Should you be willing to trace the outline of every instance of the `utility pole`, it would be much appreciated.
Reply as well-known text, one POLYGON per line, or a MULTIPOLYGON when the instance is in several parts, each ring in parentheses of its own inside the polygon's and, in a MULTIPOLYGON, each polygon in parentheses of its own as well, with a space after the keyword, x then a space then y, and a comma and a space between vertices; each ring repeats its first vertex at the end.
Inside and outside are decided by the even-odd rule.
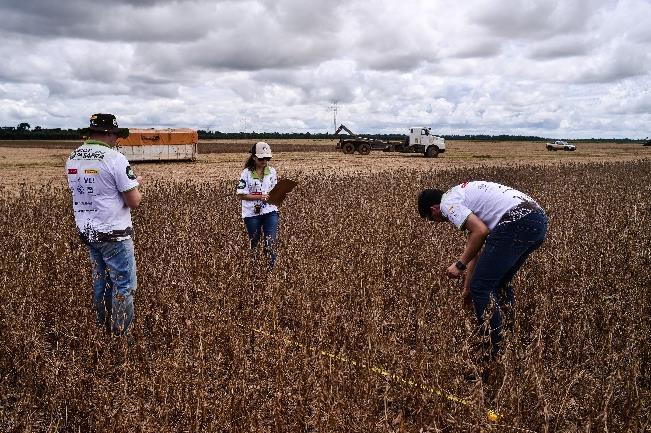
POLYGON ((334 131, 336 131, 337 127, 337 121, 336 119, 338 107, 337 108, 338 101, 336 100, 334 100, 330 103, 332 104, 328 107, 333 111, 333 121, 334 131))
POLYGON ((248 120, 246 116, 242 117, 243 128, 244 138, 246 138, 247 128, 248 127, 247 122, 248 120))

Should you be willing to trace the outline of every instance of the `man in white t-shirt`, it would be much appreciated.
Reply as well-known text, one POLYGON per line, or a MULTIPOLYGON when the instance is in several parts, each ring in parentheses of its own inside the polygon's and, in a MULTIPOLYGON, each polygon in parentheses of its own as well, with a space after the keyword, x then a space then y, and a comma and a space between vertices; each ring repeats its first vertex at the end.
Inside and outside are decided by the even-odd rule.
POLYGON ((138 188, 142 181, 141 176, 135 176, 126 157, 115 148, 117 137, 128 135, 128 129, 119 128, 114 115, 98 113, 91 116, 88 132, 89 139, 70 154, 65 166, 69 188, 72 194, 73 210, 78 232, 89 251, 93 275, 93 303, 96 314, 96 323, 117 335, 126 335, 134 315, 133 298, 137 285, 135 256, 132 237, 133 231, 130 210, 139 206, 142 197, 138 188))
POLYGON ((449 278, 461 278, 465 271, 463 297, 465 305, 472 305, 483 334, 489 336, 489 343, 483 347, 481 360, 486 361, 494 358, 500 347, 502 324, 501 310, 507 313, 506 328, 512 326, 514 302, 511 280, 528 256, 543 243, 547 231, 548 221, 544 211, 531 197, 515 189, 497 183, 484 181, 472 181, 458 185, 445 192, 434 189, 423 190, 418 197, 418 207, 420 216, 434 222, 448 221, 459 229, 468 231, 468 239, 462 254, 446 271, 449 278))

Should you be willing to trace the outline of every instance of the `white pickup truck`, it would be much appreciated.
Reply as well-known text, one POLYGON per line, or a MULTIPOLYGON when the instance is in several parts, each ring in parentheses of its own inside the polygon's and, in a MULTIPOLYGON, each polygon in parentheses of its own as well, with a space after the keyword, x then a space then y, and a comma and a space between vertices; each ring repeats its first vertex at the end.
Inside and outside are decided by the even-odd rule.
POLYGON ((557 140, 552 143, 546 143, 546 147, 548 151, 564 150, 565 151, 574 151, 576 150, 576 146, 572 144, 570 144, 565 141, 559 140, 557 140))

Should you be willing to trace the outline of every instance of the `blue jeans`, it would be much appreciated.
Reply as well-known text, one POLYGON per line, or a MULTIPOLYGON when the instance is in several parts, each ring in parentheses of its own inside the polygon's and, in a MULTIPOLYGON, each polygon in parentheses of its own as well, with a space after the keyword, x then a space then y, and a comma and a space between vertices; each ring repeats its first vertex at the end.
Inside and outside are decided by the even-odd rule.
POLYGON ((477 260, 470 283, 470 292, 481 336, 486 337, 482 346, 482 357, 485 361, 495 356, 499 350, 502 336, 502 318, 499 310, 506 312, 507 326, 512 326, 515 304, 511 280, 532 252, 539 248, 543 242, 547 231, 548 220, 545 214, 541 212, 533 212, 517 220, 496 226, 487 237, 483 250, 477 260))
POLYGON ((246 226, 252 249, 256 249, 263 234, 264 234, 264 251, 269 259, 269 268, 272 269, 276 261, 275 243, 277 239, 277 234, 279 222, 279 213, 275 211, 251 217, 247 217, 243 219, 246 226))
POLYGON ((96 324, 112 329, 115 334, 126 334, 134 316, 133 296, 137 287, 136 268, 133 239, 111 242, 93 242, 87 244, 92 266, 93 296, 93 303, 96 314, 96 324))

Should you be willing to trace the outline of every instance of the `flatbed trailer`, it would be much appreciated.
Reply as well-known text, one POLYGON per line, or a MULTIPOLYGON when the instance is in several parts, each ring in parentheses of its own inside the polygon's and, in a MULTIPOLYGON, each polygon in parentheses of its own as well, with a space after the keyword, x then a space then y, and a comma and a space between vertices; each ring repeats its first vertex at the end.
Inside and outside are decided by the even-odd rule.
POLYGON ((430 134, 431 128, 422 128, 420 127, 410 128, 410 134, 403 140, 385 140, 363 137, 355 134, 349 129, 345 125, 341 124, 334 134, 337 135, 343 130, 347 132, 350 136, 341 137, 335 148, 346 154, 353 154, 357 152, 362 155, 368 155, 371 150, 380 150, 386 152, 415 153, 419 153, 423 154, 427 157, 437 157, 439 153, 445 152, 445 144, 444 139, 430 134))

